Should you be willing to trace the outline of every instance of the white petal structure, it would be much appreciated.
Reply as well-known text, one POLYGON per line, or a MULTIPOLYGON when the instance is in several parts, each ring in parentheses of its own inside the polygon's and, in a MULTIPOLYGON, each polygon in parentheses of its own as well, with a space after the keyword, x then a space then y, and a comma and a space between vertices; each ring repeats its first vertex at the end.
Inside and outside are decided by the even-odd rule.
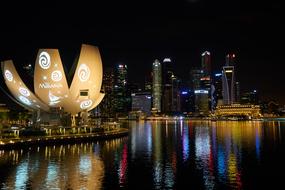
POLYGON ((51 107, 62 107, 64 111, 72 114, 76 114, 82 111, 89 111, 97 106, 102 100, 104 96, 100 91, 102 82, 103 72, 101 59, 99 51, 97 47, 88 45, 82 45, 80 55, 75 67, 76 69, 69 88, 66 77, 58 50, 56 49, 40 49, 36 60, 34 78, 34 84, 35 94, 28 89, 19 76, 11 60, 5 61, 1 63, 3 76, 4 76, 6 85, 19 104, 29 109, 38 110, 49 111, 51 107), (81 95, 80 91, 85 91, 84 96, 81 95))

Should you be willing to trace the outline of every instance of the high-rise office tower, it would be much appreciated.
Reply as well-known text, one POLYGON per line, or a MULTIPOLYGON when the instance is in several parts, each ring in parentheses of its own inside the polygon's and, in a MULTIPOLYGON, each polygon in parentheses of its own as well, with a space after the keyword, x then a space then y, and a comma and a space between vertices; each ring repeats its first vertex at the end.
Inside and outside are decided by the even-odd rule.
POLYGON ((153 63, 152 68, 152 74, 153 72, 152 81, 152 88, 153 106, 151 106, 159 112, 161 112, 162 94, 162 68, 160 63, 159 60, 156 59, 153 63))
POLYGON ((222 80, 223 76, 222 73, 215 73, 213 76, 213 82, 212 80, 213 88, 214 88, 213 91, 213 109, 214 109, 218 106, 223 104, 223 85, 222 80))
POLYGON ((115 110, 114 103, 115 99, 114 98, 114 91, 115 79, 114 72, 113 68, 108 68, 104 69, 102 85, 102 89, 105 94, 105 96, 104 98, 99 106, 101 112, 101 116, 104 117, 114 117, 115 110))
POLYGON ((115 100, 114 104, 116 112, 121 113, 127 113, 128 109, 129 109, 130 97, 127 97, 127 84, 128 86, 127 79, 127 65, 123 64, 119 64, 116 66, 115 75, 115 81, 114 90, 115 100))
POLYGON ((189 89, 185 89, 180 91, 180 108, 182 113, 185 114, 192 114, 195 110, 195 100, 194 91, 193 91, 189 89))
POLYGON ((171 78, 173 74, 173 67, 172 63, 173 64, 170 58, 164 58, 162 65, 162 82, 164 85, 167 84, 171 84, 171 78))
POLYGON ((207 77, 209 75, 211 74, 211 57, 210 52, 206 51, 202 53, 201 58, 201 63, 202 69, 207 77))
POLYGON ((191 81, 191 85, 194 90, 202 88, 201 87, 201 83, 200 81, 201 79, 204 75, 204 71, 200 69, 193 69, 192 71, 191 69, 190 75, 191 81))
POLYGON ((172 62, 170 58, 166 58, 163 60, 162 67, 162 89, 163 87, 162 94, 163 94, 162 99, 162 110, 164 113, 168 113, 172 111, 172 81, 173 69, 172 62))
POLYGON ((180 90, 179 92, 180 86, 180 81, 176 76, 172 75, 172 82, 171 87, 172 87, 171 91, 172 95, 171 100, 172 101, 171 104, 171 111, 174 112, 179 112, 181 111, 180 106, 180 90))
POLYGON ((236 95, 235 90, 236 90, 235 85, 235 73, 234 66, 224 66, 223 69, 222 74, 223 92, 223 103, 226 105, 234 104, 236 95))
POLYGON ((209 102, 208 104, 209 96, 209 91, 207 90, 199 89, 201 90, 196 90, 194 91, 195 95, 195 111, 196 115, 205 116, 207 116, 209 113, 209 102))

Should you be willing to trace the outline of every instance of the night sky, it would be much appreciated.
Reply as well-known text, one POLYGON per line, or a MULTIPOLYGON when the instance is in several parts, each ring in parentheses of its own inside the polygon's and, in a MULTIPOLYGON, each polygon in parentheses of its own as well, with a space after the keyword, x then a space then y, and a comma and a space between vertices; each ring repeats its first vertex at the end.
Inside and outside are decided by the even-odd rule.
POLYGON ((212 56, 212 67, 216 70, 220 69, 225 63, 225 55, 230 52, 237 54, 237 74, 243 91, 257 89, 264 99, 272 98, 285 105, 285 92, 284 61, 283 57, 284 47, 284 22, 280 13, 284 10, 279 1, 254 1, 216 0, 186 0, 173 3, 166 1, 154 1, 157 3, 148 3, 144 1, 134 1, 130 2, 122 1, 106 1, 103 5, 95 2, 75 4, 60 4, 50 1, 45 1, 39 5, 7 5, 1 5, 0 18, 1 23, 0 38, 0 60, 13 59, 15 63, 19 67, 25 63, 34 63, 38 48, 59 48, 62 60, 66 67, 70 67, 74 59, 79 52, 81 43, 97 45, 100 50, 104 67, 108 67, 121 62, 128 65, 130 81, 143 83, 145 75, 150 72, 153 60, 157 58, 161 60, 165 57, 170 57, 175 65, 176 74, 185 81, 189 79, 189 73, 192 68, 200 66, 201 62, 200 54, 206 50, 210 51, 212 56))

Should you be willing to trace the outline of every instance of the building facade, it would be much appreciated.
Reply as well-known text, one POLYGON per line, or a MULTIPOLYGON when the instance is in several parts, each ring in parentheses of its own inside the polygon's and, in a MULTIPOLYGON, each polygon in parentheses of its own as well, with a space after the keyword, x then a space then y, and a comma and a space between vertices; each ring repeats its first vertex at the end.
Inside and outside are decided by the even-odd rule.
POLYGON ((152 81, 152 93, 153 101, 152 108, 153 108, 159 112, 161 112, 162 108, 162 74, 162 70, 161 63, 157 59, 153 62, 152 69, 152 74, 153 72, 152 81))
POLYGON ((223 104, 225 105, 229 105, 234 103, 235 101, 235 95, 236 97, 235 91, 236 87, 235 86, 235 73, 234 66, 224 66, 223 69, 222 74, 223 92, 223 104))
POLYGON ((211 74, 211 56, 210 52, 206 51, 202 53, 201 56, 201 63, 202 69, 205 73, 205 76, 210 76, 211 74))

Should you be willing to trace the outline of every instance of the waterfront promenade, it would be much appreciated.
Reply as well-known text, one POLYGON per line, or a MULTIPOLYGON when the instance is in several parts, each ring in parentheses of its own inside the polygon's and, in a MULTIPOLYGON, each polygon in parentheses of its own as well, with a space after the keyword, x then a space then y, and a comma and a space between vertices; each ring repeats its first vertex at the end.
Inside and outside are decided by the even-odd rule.
POLYGON ((128 129, 123 128, 119 128, 113 130, 101 132, 75 134, 55 135, 40 136, 28 137, 20 137, 14 138, 0 139, 0 149, 14 148, 21 147, 19 148, 35 145, 47 145, 60 144, 73 143, 84 142, 94 140, 100 140, 116 138, 122 137, 128 135, 128 129))

